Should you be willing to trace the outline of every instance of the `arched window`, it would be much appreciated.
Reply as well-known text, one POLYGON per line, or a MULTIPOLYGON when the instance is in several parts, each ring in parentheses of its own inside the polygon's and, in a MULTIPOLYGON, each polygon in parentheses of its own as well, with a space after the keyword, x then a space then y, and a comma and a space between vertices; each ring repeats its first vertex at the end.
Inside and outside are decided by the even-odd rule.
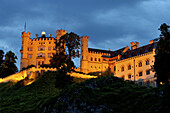
POLYGON ((93 61, 93 58, 91 56, 91 61, 93 61))
POLYGON ((139 62, 139 67, 142 67, 142 62, 139 62))
POLYGON ((146 65, 149 65, 149 59, 146 60, 146 65))
POLYGON ((128 70, 131 70, 131 65, 128 65, 128 70))
POLYGON ((100 58, 98 60, 100 63, 100 58))
POLYGON ((122 67, 121 69, 122 73, 124 71, 124 67, 122 67))

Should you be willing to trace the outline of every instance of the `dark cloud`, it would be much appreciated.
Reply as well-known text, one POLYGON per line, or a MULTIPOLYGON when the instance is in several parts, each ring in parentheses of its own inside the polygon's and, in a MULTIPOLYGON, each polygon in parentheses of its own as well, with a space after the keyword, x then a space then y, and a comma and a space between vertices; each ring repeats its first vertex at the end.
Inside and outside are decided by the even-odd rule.
MULTIPOLYGON (((24 29, 25 21, 27 24, 27 31, 30 31, 34 38, 36 33, 40 34, 44 29, 48 34, 51 33, 54 37, 56 34, 56 30, 62 28, 70 32, 74 32, 80 35, 80 36, 85 35, 89 36, 89 46, 102 49, 106 49, 110 48, 113 50, 126 46, 132 41, 139 41, 141 46, 149 43, 149 40, 158 37, 160 32, 157 30, 160 25, 165 22, 170 23, 169 17, 170 13, 168 10, 169 9, 170 1, 166 0, 104 0, 83 0, 67 0, 63 1, 55 0, 1 0, 0 3, 0 48, 6 51, 13 50, 19 58, 20 56, 19 50, 21 45, 21 33, 24 29)), ((18 64, 19 67, 19 61, 18 64)))

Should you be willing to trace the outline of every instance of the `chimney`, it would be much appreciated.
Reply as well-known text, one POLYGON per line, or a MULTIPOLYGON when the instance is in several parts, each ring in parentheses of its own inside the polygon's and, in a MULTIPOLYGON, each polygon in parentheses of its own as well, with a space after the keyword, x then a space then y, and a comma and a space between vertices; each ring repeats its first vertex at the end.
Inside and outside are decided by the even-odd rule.
POLYGON ((36 34, 36 38, 38 38, 38 34, 36 34))
POLYGON ((149 41, 151 45, 152 44, 154 43, 154 40, 151 40, 149 41))
POLYGON ((131 42, 131 49, 133 50, 138 48, 139 46, 139 42, 131 42))
POLYGON ((51 34, 49 34, 49 37, 51 37, 51 34))

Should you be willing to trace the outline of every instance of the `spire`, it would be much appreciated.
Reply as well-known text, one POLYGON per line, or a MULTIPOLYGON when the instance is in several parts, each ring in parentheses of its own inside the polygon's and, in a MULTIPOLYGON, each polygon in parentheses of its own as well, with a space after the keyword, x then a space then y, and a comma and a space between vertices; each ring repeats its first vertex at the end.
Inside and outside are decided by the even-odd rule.
POLYGON ((26 23, 25 21, 24 30, 25 32, 26 30, 26 23))

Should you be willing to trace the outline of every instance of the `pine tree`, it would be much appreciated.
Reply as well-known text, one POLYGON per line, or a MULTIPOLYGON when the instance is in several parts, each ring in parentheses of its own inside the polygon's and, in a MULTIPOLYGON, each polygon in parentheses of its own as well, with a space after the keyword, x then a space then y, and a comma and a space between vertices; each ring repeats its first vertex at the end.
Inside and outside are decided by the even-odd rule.
POLYGON ((5 54, 5 59, 2 64, 2 71, 3 73, 1 77, 6 77, 19 71, 18 70, 18 69, 16 65, 15 65, 17 57, 12 51, 10 51, 5 54))
POLYGON ((170 26, 169 26, 164 23, 164 24, 161 25, 159 29, 161 32, 161 34, 159 38, 158 37, 159 42, 157 43, 156 52, 155 58, 154 69, 156 71, 157 83, 159 87, 160 85, 161 84, 169 84, 170 76, 170 65, 169 67, 170 63, 170 32, 168 28, 170 27, 170 26))

